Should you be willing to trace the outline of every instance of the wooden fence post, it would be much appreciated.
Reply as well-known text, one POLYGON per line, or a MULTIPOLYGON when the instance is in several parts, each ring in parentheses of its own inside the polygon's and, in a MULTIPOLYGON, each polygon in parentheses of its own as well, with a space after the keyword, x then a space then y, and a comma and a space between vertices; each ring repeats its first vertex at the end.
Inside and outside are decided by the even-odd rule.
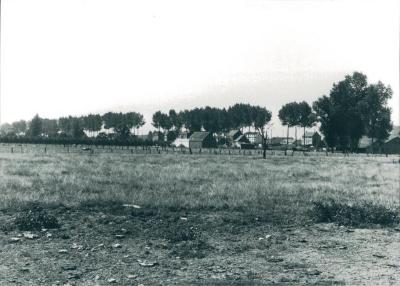
POLYGON ((13 153, 14 149, 13 151, 13 147, 11 147, 11 153, 13 153))

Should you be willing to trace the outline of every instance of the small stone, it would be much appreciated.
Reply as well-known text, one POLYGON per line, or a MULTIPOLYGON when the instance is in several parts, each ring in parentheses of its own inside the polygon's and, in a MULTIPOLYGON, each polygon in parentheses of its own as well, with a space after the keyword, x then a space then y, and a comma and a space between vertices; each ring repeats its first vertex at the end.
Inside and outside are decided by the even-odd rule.
POLYGON ((63 254, 68 253, 68 250, 66 249, 60 249, 58 252, 58 253, 63 254))
POLYGON ((386 256, 382 254, 378 253, 373 254, 374 257, 381 258, 385 258, 386 256))
POLYGON ((20 241, 21 239, 17 237, 11 237, 10 240, 11 243, 15 243, 20 241))
POLYGON ((141 206, 133 204, 123 204, 124 207, 133 208, 137 209, 141 209, 141 206))
POLYGON ((125 237, 125 235, 120 234, 116 234, 115 236, 117 239, 121 239, 125 237))
POLYGON ((118 281, 116 279, 112 278, 111 278, 106 281, 109 283, 115 283, 118 281))
POLYGON ((46 237, 51 238, 52 236, 52 234, 50 233, 46 233, 46 237))
POLYGON ((114 248, 122 248, 122 245, 118 243, 116 243, 111 246, 114 248))
POLYGON ((100 275, 96 275, 94 279, 97 280, 99 280, 100 279, 100 275))
POLYGON ((139 265, 145 267, 153 267, 159 264, 157 263, 159 262, 154 262, 146 261, 138 260, 139 265))
POLYGON ((129 279, 134 279, 138 277, 138 275, 134 274, 128 274, 127 277, 129 279))
POLYGON ((23 237, 29 239, 33 239, 38 238, 38 235, 34 234, 30 232, 25 232, 24 234, 23 232, 23 237))
POLYGON ((189 219, 186 217, 182 217, 179 219, 186 221, 189 219))

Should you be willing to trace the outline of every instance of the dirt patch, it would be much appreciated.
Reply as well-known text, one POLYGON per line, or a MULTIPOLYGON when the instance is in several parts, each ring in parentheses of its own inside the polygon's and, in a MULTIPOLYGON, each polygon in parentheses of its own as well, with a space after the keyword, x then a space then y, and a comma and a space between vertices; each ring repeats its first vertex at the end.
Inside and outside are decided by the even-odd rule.
MULTIPOLYGON (((0 231, 0 250, 1 254, 0 285, 101 285, 206 285, 231 286, 248 285, 254 286, 269 285, 354 285, 361 281, 376 285, 384 281, 388 282, 400 279, 398 259, 400 252, 400 233, 393 229, 356 229, 329 224, 314 224, 307 226, 275 226, 251 216, 244 218, 242 212, 216 211, 193 212, 183 211, 172 212, 165 209, 152 209, 118 206, 111 209, 71 208, 44 208, 48 215, 56 217, 62 224, 57 229, 31 230, 31 237, 17 229, 0 231)), ((0 215, 0 220, 9 218, 9 213, 0 215)))

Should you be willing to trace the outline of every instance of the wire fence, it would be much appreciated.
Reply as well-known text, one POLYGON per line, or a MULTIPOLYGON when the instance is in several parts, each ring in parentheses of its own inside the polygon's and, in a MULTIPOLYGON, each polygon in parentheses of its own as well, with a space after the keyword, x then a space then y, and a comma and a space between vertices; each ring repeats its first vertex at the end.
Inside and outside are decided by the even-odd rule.
MULTIPOLYGON (((0 153, 24 154, 24 153, 47 154, 88 154, 92 155, 99 154, 151 154, 202 155, 211 155, 220 156, 224 155, 237 156, 262 156, 264 150, 258 149, 219 148, 196 148, 174 147, 140 146, 136 146, 90 145, 58 145, 28 144, 16 144, 2 143, 0 146, 0 153)), ((347 153, 337 152, 333 153, 329 152, 280 150, 268 149, 266 152, 267 156, 283 156, 324 157, 382 157, 399 158, 400 155, 357 153, 347 153)))

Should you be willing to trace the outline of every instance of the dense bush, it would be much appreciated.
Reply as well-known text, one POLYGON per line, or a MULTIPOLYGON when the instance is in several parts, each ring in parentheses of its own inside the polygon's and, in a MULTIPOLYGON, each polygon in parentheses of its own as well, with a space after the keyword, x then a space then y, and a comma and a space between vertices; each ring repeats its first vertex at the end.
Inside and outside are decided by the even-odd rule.
POLYGON ((334 222, 342 225, 355 226, 359 226, 371 224, 392 225, 399 222, 399 214, 398 210, 388 208, 384 206, 378 205, 368 202, 364 202, 356 204, 347 204, 336 202, 333 200, 325 202, 314 202, 312 213, 317 222, 334 222))
POLYGON ((43 228, 51 229, 61 227, 56 217, 50 214, 42 207, 37 203, 31 203, 21 209, 20 213, 16 216, 15 223, 16 227, 20 230, 25 231, 40 230, 43 228))

